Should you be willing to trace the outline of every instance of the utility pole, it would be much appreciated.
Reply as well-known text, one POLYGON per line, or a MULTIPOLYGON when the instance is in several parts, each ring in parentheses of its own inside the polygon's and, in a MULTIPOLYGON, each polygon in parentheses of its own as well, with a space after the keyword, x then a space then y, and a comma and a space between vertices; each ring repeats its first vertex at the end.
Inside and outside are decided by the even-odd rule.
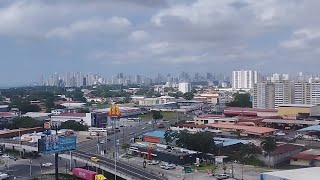
MULTIPOLYGON (((55 153, 55 180, 59 180, 58 173, 58 153, 55 153)), ((58 121, 55 125, 56 139, 55 139, 57 142, 58 138, 58 121)))
POLYGON ((29 164, 30 164, 29 171, 29 175, 31 179, 32 176, 32 159, 30 157, 29 164))
POLYGON ((21 134, 21 130, 19 127, 19 137, 20 151, 20 158, 22 158, 22 147, 21 134))

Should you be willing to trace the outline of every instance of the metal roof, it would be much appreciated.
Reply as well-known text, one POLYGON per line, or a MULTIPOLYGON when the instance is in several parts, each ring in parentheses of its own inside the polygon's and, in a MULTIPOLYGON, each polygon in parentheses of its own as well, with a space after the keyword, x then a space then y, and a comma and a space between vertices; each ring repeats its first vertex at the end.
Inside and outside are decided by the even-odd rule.
POLYGON ((320 131, 320 125, 314 125, 316 126, 312 126, 304 128, 297 130, 298 131, 320 131))
POLYGON ((164 138, 165 131, 155 131, 151 132, 143 134, 143 136, 152 136, 162 138, 164 138))
POLYGON ((319 178, 320 167, 312 167, 308 168, 304 168, 289 170, 278 171, 262 173, 260 177, 260 180, 275 179, 276 176, 278 180, 279 178, 283 179, 298 180, 318 180, 319 178))

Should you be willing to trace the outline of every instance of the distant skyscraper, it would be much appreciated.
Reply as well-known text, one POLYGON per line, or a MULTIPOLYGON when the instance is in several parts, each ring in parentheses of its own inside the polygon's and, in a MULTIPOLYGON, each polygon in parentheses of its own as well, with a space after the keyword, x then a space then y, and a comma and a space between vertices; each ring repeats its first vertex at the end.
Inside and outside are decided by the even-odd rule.
POLYGON ((258 82, 258 78, 257 71, 246 70, 242 70, 240 71, 233 71, 232 74, 232 88, 237 89, 253 89, 254 84, 258 82))
POLYGON ((186 82, 181 82, 183 83, 179 83, 179 89, 178 87, 179 91, 181 91, 182 93, 191 92, 192 88, 191 90, 191 84, 186 82))

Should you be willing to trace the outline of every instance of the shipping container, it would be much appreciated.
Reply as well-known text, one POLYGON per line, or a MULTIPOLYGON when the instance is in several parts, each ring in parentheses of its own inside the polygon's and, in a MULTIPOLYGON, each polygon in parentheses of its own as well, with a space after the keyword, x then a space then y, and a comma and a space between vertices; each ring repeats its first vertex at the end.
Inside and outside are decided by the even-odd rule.
POLYGON ((88 170, 81 168, 73 168, 72 171, 73 175, 81 179, 88 180, 95 180, 95 176, 98 174, 96 172, 88 170))

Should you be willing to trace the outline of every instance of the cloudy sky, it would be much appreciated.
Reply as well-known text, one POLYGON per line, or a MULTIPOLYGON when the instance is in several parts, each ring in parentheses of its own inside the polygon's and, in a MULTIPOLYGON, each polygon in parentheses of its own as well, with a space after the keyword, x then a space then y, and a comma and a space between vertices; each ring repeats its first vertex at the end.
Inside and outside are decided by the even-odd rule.
POLYGON ((33 80, 39 80, 42 74, 47 75, 57 72, 79 71, 86 72, 98 72, 104 75, 108 75, 118 72, 146 74, 150 75, 160 73, 188 71, 189 72, 221 72, 228 73, 232 70, 246 68, 255 69, 265 72, 287 72, 292 73, 300 71, 311 72, 317 72, 319 68, 320 41, 319 0, 166 0, 21 0, 0 0, 0 85, 21 84, 33 80))

